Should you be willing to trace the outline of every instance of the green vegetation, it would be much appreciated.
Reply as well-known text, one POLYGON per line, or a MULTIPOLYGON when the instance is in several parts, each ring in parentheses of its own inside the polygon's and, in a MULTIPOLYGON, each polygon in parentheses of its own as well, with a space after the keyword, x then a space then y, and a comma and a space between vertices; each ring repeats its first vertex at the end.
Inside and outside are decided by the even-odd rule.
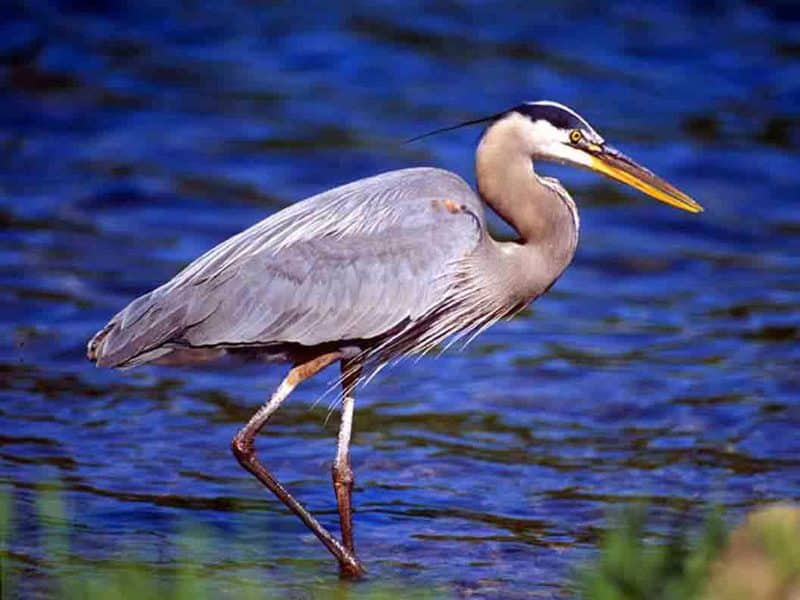
POLYGON ((646 543, 645 512, 641 507, 622 512, 603 538, 599 555, 579 572, 579 596, 585 600, 682 600, 689 599, 726 600, 788 600, 800 597, 800 508, 787 505, 775 505, 750 512, 744 524, 728 535, 720 512, 714 511, 707 517, 702 533, 693 539, 683 530, 673 533, 665 543, 646 543))
POLYGON ((43 486, 36 495, 37 515, 34 523, 24 523, 26 535, 36 535, 44 559, 40 560, 13 551, 9 543, 22 524, 16 522, 13 513, 13 499, 7 488, 0 487, 0 600, 22 597, 23 592, 66 600, 208 600, 220 598, 260 599, 293 597, 313 599, 376 600, 403 598, 439 598, 445 595, 434 588, 410 590, 392 582, 368 581, 355 584, 323 578, 307 567, 292 565, 302 583, 295 588, 272 586, 262 578, 232 573, 215 565, 204 564, 201 557, 210 543, 229 543, 216 539, 212 533, 193 526, 175 535, 168 562, 124 550, 124 546, 109 552, 111 556, 97 560, 79 559, 72 553, 69 532, 70 525, 61 494, 54 486, 43 486))
POLYGON ((702 597, 706 587, 712 564, 719 556, 724 546, 726 538, 724 524, 720 512, 712 512, 706 520, 702 534, 694 540, 683 530, 675 532, 666 543, 646 543, 645 512, 643 507, 633 507, 619 514, 611 528, 606 532, 602 541, 600 553, 593 562, 582 569, 579 576, 580 596, 587 600, 635 600, 639 599, 658 600, 683 600, 702 597))
MULTIPOLYGON (((118 548, 109 551, 110 556, 95 560, 76 557, 71 548, 70 525, 60 492, 53 487, 43 487, 36 495, 36 513, 33 529, 26 523, 26 534, 33 530, 42 559, 14 552, 9 543, 22 524, 14 522, 13 497, 6 488, 0 487, 0 600, 20 597, 23 592, 66 599, 134 599, 197 600, 223 598, 280 598, 287 597, 352 599, 439 598, 451 595, 442 590, 411 588, 379 581, 353 583, 321 578, 314 567, 293 565, 299 581, 297 588, 273 587, 263 577, 204 563, 202 558, 209 544, 220 543, 211 532, 190 528, 175 536, 168 560, 157 560, 118 548)), ((691 537, 683 528, 658 541, 647 533, 645 508, 636 506, 620 512, 602 538, 598 556, 577 571, 575 591, 583 600, 681 600, 690 599, 727 600, 779 600, 800 595, 800 507, 774 506, 751 513, 744 524, 728 536, 719 510, 709 514, 700 533, 691 537)))

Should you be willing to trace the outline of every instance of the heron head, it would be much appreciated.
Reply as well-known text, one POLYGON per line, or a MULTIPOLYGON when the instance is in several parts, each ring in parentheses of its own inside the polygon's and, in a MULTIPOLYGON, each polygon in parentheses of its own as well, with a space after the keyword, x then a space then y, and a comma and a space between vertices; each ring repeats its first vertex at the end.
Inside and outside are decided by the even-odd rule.
POLYGON ((660 201, 693 213, 702 212, 702 207, 690 197, 611 146, 576 112, 560 104, 548 100, 524 103, 493 118, 494 123, 509 119, 517 120, 526 149, 534 159, 550 161, 579 167, 600 173, 610 178, 628 185, 660 201))

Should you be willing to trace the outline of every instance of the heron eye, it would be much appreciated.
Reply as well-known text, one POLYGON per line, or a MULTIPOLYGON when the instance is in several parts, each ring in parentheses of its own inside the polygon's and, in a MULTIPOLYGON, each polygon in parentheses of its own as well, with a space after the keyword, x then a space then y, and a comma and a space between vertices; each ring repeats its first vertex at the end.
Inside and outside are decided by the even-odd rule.
POLYGON ((580 142, 583 136, 580 130, 575 129, 575 130, 570 131, 569 138, 572 143, 576 143, 580 142))

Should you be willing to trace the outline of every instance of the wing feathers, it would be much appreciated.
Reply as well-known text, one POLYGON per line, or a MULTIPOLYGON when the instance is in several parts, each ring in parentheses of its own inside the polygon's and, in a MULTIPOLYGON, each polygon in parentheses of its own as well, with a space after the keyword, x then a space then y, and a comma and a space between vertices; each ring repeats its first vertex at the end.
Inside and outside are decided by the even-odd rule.
POLYGON ((141 355, 161 356, 154 350, 169 343, 205 346, 292 342, 309 345, 341 340, 368 339, 384 334, 400 323, 427 315, 445 295, 452 264, 472 251, 478 243, 483 225, 483 206, 465 182, 453 174, 436 169, 411 169, 391 172, 326 192, 283 210, 213 248, 164 285, 132 302, 90 341, 89 355, 102 365, 123 366, 141 355), (440 207, 446 198, 469 207, 469 212, 451 212, 440 207))

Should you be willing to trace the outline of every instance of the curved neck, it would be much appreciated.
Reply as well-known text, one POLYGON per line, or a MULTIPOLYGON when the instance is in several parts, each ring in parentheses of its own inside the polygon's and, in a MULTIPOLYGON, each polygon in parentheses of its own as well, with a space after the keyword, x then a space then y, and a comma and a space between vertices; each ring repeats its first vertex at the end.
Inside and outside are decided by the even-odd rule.
POLYGON ((513 116, 497 122, 488 129, 481 140, 476 153, 476 175, 478 189, 483 199, 504 220, 515 229, 524 243, 540 243, 556 235, 558 239, 571 240, 575 235, 574 205, 567 195, 562 197, 554 188, 542 182, 533 169, 531 156, 533 152, 526 142, 521 116, 513 116), (560 237, 567 233, 565 229, 571 230, 566 238, 560 237))
POLYGON ((532 292, 536 288, 541 293, 558 277, 571 260, 577 244, 577 211, 571 199, 555 181, 546 183, 534 173, 531 156, 534 152, 526 140, 524 117, 514 114, 497 122, 486 131, 478 147, 476 155, 476 174, 478 191, 485 202, 520 235, 520 243, 503 245, 508 263, 509 275, 518 280, 524 278, 526 287, 532 292))

